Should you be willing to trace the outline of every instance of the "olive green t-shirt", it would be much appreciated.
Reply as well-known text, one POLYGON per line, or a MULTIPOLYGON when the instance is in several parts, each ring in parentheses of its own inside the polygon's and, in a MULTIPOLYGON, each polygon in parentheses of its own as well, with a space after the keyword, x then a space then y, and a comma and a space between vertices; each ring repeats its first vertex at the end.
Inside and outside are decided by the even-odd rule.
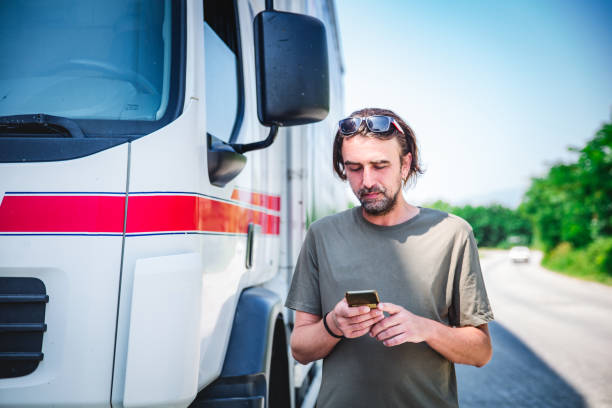
MULTIPOLYGON (((366 221, 359 207, 314 222, 309 229, 299 256, 286 304, 289 308, 322 316, 333 308, 348 290, 376 289, 382 302, 389 302, 402 306, 413 313, 452 326, 479 326, 493 319, 481 272, 477 248, 471 227, 463 219, 440 211, 424 208, 414 217, 403 223, 392 226, 379 226, 366 221)), ((454 364, 435 351, 426 343, 406 343, 391 347, 385 346, 379 341, 367 335, 354 339, 342 339, 324 359, 321 385, 317 408, 361 407, 458 407, 454 364)))

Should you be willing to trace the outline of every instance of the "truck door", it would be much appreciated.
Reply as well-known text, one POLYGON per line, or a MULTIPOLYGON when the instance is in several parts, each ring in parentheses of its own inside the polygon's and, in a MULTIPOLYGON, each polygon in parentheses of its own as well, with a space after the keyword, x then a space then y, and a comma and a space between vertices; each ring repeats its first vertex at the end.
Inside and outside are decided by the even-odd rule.
POLYGON ((214 150, 215 146, 238 141, 260 140, 266 137, 266 129, 258 123, 256 113, 251 23, 247 14, 242 18, 235 2, 205 2, 188 3, 185 40, 185 103, 182 115, 164 128, 131 143, 126 233, 123 262, 112 401, 114 406, 125 404, 146 404, 150 401, 177 399, 183 395, 161 394, 192 387, 202 388, 220 375, 231 330, 235 308, 242 290, 263 280, 273 272, 274 263, 265 262, 266 238, 278 239, 280 228, 280 196, 267 193, 265 152, 228 155, 214 150), (182 374, 172 378, 188 379, 189 384, 150 391, 147 384, 166 381, 167 373, 158 369, 160 365, 182 374), (215 159, 223 171, 216 173, 210 169, 215 159), (198 286, 200 291, 193 299, 190 290, 198 286), (225 170, 229 162, 229 172, 240 168, 229 178, 225 170), (200 304, 189 303, 197 297, 200 304), (252 255, 247 263, 248 248, 252 255))

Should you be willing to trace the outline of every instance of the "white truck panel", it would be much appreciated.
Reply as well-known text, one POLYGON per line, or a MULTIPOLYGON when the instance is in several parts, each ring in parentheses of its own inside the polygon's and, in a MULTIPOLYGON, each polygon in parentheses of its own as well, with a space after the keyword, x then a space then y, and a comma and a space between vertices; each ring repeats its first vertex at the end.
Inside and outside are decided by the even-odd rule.
POLYGON ((129 338, 128 343, 124 401, 124 407, 178 407, 186 405, 194 399, 197 392, 197 376, 199 364, 199 341, 202 280, 200 255, 196 253, 141 259, 136 262, 132 295, 129 338))
POLYGON ((77 192, 120 192, 125 193, 126 189, 127 161, 127 145, 123 144, 89 156, 71 160, 48 162, 10 163, 0 163, 0 192, 60 192, 64 193, 77 192))
POLYGON ((107 295, 118 291, 118 276, 114 272, 120 268, 121 237, 108 237, 56 236, 31 238, 27 236, 0 236, 0 275, 11 277, 25 276, 39 278, 45 283, 49 299, 45 313, 45 321, 48 327, 43 337, 42 351, 45 355, 37 370, 27 376, 4 379, 0 382, 0 406, 15 407, 34 405, 47 406, 64 403, 67 394, 76 407, 107 407, 110 391, 117 301, 115 296, 107 295), (19 257, 3 255, 10 254, 24 254, 19 257))
MULTIPOLYGON (((45 355, 37 370, 26 376, 0 380, 0 406, 10 407, 63 404, 68 394, 75 407, 107 407, 111 383, 117 304, 116 295, 119 286, 118 273, 121 263, 122 233, 103 236, 91 231, 82 231, 78 234, 66 234, 48 229, 34 233, 26 231, 5 232, 0 235, 0 276, 13 277, 27 276, 41 279, 45 284, 49 299, 45 313, 45 322, 48 327, 43 337, 42 351, 45 355)), ((91 196, 101 196, 100 192, 113 192, 112 197, 124 197, 126 185, 127 163, 127 146, 123 145, 89 156, 72 160, 37 163, 0 163, 0 190, 7 192, 0 205, 15 197, 65 201, 91 196)), ((75 207, 74 217, 80 217, 79 208, 75 207)), ((41 218, 38 213, 31 216, 41 218)))

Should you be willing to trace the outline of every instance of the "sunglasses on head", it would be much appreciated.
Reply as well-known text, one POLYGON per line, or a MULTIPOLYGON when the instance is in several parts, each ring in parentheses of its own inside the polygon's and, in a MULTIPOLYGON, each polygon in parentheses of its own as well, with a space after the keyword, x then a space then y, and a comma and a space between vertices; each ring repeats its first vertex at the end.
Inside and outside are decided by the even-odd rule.
POLYGON ((363 118, 359 117, 349 117, 339 121, 339 131, 344 135, 350 135, 358 132, 365 120, 366 125, 371 132, 378 133, 384 133, 390 130, 391 125, 394 125, 397 130, 403 134, 404 132, 400 125, 393 117, 381 115, 374 115, 363 118))

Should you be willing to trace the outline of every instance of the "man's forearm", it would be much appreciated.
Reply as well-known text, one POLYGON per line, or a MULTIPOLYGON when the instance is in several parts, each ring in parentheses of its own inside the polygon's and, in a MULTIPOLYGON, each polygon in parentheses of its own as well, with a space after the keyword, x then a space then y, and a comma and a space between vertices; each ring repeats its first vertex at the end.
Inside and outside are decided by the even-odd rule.
MULTIPOLYGON (((293 356, 300 363, 305 364, 326 357, 340 340, 329 335, 323 325, 322 318, 319 321, 295 327, 291 336, 291 348, 293 356)), ((337 331, 333 323, 331 318, 328 318, 328 325, 337 331)))
POLYGON ((479 367, 484 366, 490 359, 492 355, 492 348, 488 331, 487 324, 476 327, 449 327, 435 321, 426 318, 424 322, 427 328, 425 332, 425 340, 430 346, 449 360, 455 363, 473 365, 479 367))

